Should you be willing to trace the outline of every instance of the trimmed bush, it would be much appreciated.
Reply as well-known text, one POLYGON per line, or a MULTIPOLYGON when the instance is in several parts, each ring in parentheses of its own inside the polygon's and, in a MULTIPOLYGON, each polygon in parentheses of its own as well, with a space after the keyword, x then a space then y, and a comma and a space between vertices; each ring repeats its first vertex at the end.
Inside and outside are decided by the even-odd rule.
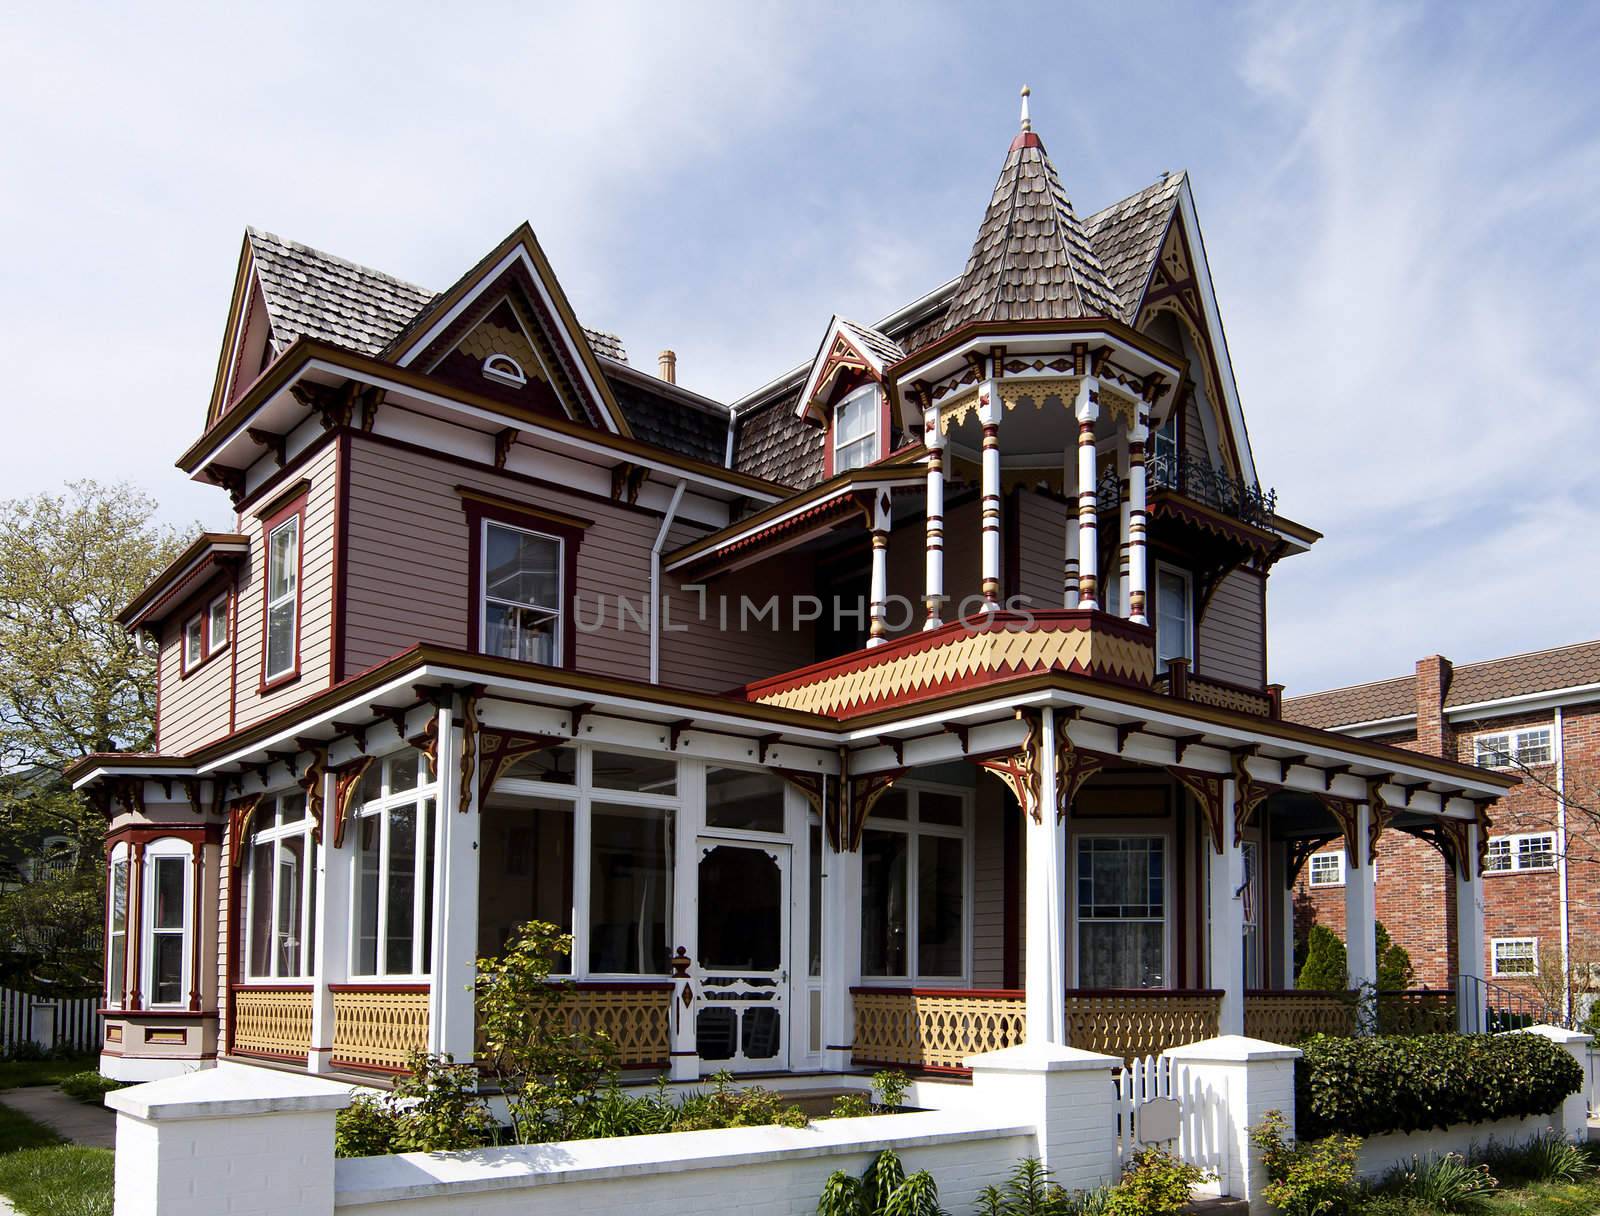
POLYGON ((70 1074, 61 1080, 60 1087, 63 1092, 80 1101, 99 1103, 107 1093, 125 1087, 128 1083, 111 1079, 93 1070, 70 1074))
POLYGON ((1296 1064, 1296 1132, 1301 1139, 1317 1139, 1337 1132, 1366 1137, 1547 1114, 1584 1083, 1583 1069, 1566 1049, 1534 1034, 1471 1035, 1437 1034, 1412 1037, 1336 1038, 1318 1035, 1302 1044, 1303 1056, 1296 1064))

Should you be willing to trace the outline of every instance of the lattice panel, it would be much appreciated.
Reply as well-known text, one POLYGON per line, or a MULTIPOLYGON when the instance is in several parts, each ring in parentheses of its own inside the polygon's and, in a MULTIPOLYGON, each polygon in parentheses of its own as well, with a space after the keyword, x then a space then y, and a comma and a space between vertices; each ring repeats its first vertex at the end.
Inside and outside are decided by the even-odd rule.
POLYGON ((1259 716, 1270 716, 1271 702, 1265 695, 1214 683, 1191 673, 1188 680, 1188 699, 1193 702, 1259 716))
POLYGON ((1216 1036, 1219 1032, 1220 994, 1205 992, 1152 991, 1147 993, 1068 993, 1066 1000, 1067 1043, 1074 1047, 1134 1059, 1216 1036))
POLYGON ((1025 1006, 1020 996, 954 994, 942 995, 893 991, 858 991, 854 994, 855 1032, 853 1056, 857 1063, 897 1064, 915 1068, 963 1068, 968 1057, 1021 1043, 1025 1028, 1025 1006))
POLYGON ((1288 1045, 1293 1045, 1315 1034, 1346 1036, 1353 1034, 1356 1026, 1356 1002, 1354 993, 1300 991, 1249 992, 1245 1000, 1245 1033, 1247 1037, 1288 1045))
POLYGON ((333 1058, 336 1063, 357 1067, 404 1071, 413 1052, 426 1050, 429 1024, 428 991, 373 988, 338 991, 333 994, 334 1012, 333 1058))
POLYGON ((310 990, 270 989, 242 989, 235 991, 233 1045, 236 1050, 283 1056, 305 1057, 311 1045, 313 994, 310 990))
POLYGON ((623 1067, 662 1065, 669 1059, 670 1033, 669 1021, 672 993, 671 985, 640 985, 635 987, 599 990, 579 989, 564 994, 559 1009, 571 1030, 605 1035, 616 1048, 618 1063, 623 1067))

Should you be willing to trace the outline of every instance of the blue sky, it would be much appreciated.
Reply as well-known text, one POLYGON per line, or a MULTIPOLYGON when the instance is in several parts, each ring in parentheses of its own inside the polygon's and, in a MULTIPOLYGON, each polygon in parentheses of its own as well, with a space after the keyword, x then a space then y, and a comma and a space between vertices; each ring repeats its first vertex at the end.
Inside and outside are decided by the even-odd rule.
POLYGON ((1015 125, 1018 86, 1033 86, 1033 118, 1081 214, 1136 190, 1170 167, 1190 170, 1258 466, 1288 514, 1328 534, 1311 554, 1284 562, 1272 578, 1271 675, 1299 691, 1398 673, 1434 650, 1460 662, 1596 636, 1600 518, 1591 471, 1600 442, 1593 289, 1600 280, 1600 5, 1302 5, 788 5, 284 4, 246 6, 10 6, 0 17, 0 165, 0 350, 9 374, 0 473, 5 495, 52 489, 74 476, 132 480, 153 492, 173 520, 223 521, 226 501, 171 468, 203 419, 243 227, 250 222, 430 286, 445 286, 524 217, 534 225, 585 324, 619 332, 642 367, 665 345, 677 349, 682 383, 733 398, 808 356, 832 312, 873 320, 959 272, 1015 125))

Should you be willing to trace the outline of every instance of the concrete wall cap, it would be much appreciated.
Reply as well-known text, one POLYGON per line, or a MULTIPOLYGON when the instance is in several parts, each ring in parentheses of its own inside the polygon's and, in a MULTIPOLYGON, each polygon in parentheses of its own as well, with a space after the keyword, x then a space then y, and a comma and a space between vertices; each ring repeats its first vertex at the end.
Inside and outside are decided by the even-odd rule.
POLYGON ((117 1090, 106 1095, 104 1104, 120 1113, 148 1121, 219 1118, 341 1110, 351 1104, 355 1091, 351 1086, 310 1076, 224 1063, 216 1067, 117 1090))
POLYGON ((1501 1032, 1505 1033, 1525 1033, 1534 1034, 1564 1045, 1588 1044, 1593 1042, 1595 1036, 1553 1025, 1541 1024, 1515 1031, 1501 1032))
POLYGON ((1168 1049, 1163 1056, 1194 1062, 1239 1063, 1296 1060, 1303 1054, 1300 1049, 1237 1035, 1227 1035, 1168 1049))
POLYGON ((1021 1073, 1104 1070, 1123 1067, 1122 1058, 1057 1044, 1043 1043, 1024 1043, 1007 1048, 966 1057, 964 1063, 976 1072, 1021 1073))

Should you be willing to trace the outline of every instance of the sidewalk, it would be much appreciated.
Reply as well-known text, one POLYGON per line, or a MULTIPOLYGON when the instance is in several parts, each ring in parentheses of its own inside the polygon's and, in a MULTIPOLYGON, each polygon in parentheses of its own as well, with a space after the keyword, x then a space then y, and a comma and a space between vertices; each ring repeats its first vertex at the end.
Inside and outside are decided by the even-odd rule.
POLYGON ((22 1087, 0 1092, 0 1102, 48 1126, 67 1139, 77 1144, 110 1149, 115 1147, 116 1118, 114 1113, 103 1106, 84 1103, 69 1097, 53 1085, 22 1087))

